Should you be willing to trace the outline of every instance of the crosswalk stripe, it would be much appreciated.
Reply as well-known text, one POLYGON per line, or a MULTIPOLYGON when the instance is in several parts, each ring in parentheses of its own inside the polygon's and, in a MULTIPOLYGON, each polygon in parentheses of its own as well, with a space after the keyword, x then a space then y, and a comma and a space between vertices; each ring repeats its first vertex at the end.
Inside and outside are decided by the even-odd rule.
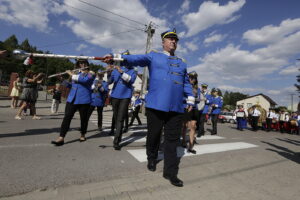
MULTIPOLYGON (((121 143, 126 143, 131 141, 134 142, 146 142, 146 136, 132 136, 130 135, 126 137, 123 137, 121 143)), ((211 135, 205 135, 207 136, 203 136, 199 139, 197 139, 201 141, 204 140, 212 140, 221 139, 225 139, 224 137, 211 135)), ((145 134, 147 133, 147 129, 139 129, 141 130, 129 131, 127 132, 130 133, 134 133, 138 132, 141 133, 145 133, 145 134)), ((114 138, 113 136, 110 138, 114 138)), ((188 137, 187 135, 187 139, 188 141, 188 137)))
MULTIPOLYGON (((223 152, 235 150, 251 148, 258 147, 258 146, 253 144, 242 142, 233 142, 231 143, 227 143, 211 144, 195 145, 194 148, 197 152, 196 154, 187 153, 187 149, 185 149, 181 147, 177 147, 177 156, 179 157, 200 155, 212 153, 223 152)), ((147 162, 146 149, 135 149, 133 150, 127 150, 132 156, 140 162, 147 162)), ((163 154, 161 151, 158 156, 158 160, 164 159, 163 158, 163 154)))

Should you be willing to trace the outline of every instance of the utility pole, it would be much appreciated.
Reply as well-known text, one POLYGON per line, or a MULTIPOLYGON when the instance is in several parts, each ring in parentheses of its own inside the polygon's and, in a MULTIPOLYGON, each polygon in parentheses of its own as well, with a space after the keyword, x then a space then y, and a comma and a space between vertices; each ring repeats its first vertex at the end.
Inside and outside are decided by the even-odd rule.
MULTIPOLYGON (((155 30, 152 25, 152 22, 150 22, 145 31, 147 34, 146 52, 146 54, 149 53, 149 52, 151 48, 151 44, 152 38, 155 32, 155 30)), ((144 97, 146 93, 147 89, 148 82, 148 78, 149 74, 148 69, 147 67, 144 67, 143 75, 141 92, 141 96, 144 97)), ((143 106, 142 113, 145 114, 145 109, 143 106)))
POLYGON ((294 111, 293 106, 293 96, 296 94, 290 94, 291 96, 291 111, 293 112, 294 111))

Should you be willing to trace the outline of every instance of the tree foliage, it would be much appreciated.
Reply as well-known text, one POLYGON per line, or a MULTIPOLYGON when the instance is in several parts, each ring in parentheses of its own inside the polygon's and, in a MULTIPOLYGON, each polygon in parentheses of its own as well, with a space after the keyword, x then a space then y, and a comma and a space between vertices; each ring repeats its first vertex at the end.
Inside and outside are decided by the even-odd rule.
POLYGON ((236 102, 243 99, 247 98, 249 95, 238 92, 231 92, 225 91, 224 95, 223 96, 223 103, 224 107, 227 106, 226 108, 230 108, 231 110, 235 108, 236 106, 236 102))
MULTIPOLYGON (((5 40, 0 42, 0 50, 6 49, 10 55, 8 58, 0 60, 0 68, 3 74, 2 81, 6 81, 9 80, 10 74, 13 72, 17 72, 21 77, 24 76, 25 72, 30 69, 36 72, 42 72, 48 75, 54 74, 58 73, 63 72, 69 69, 74 69, 74 63, 68 59, 50 58, 34 58, 34 64, 30 66, 23 65, 24 59, 20 60, 12 56, 12 51, 16 49, 21 49, 27 52, 32 53, 52 53, 49 51, 44 51, 39 50, 34 46, 31 45, 28 39, 25 39, 20 45, 17 38, 14 34, 5 40)), ((90 67, 92 71, 96 71, 99 69, 104 67, 102 65, 98 65, 91 63, 90 67)), ((57 81, 55 77, 47 80, 46 84, 51 85, 57 81)))

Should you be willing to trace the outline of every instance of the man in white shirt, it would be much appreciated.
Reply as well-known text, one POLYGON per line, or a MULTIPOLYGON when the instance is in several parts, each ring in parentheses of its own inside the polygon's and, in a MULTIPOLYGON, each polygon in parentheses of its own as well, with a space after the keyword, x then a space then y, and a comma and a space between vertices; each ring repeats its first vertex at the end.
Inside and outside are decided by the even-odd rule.
POLYGON ((272 129, 272 120, 277 117, 275 112, 273 108, 270 108, 268 113, 267 114, 266 122, 267 124, 267 132, 271 131, 272 129))
POLYGON ((261 113, 257 108, 256 106, 253 106, 253 110, 251 114, 252 118, 252 125, 253 131, 257 131, 258 129, 258 120, 261 114, 261 113))

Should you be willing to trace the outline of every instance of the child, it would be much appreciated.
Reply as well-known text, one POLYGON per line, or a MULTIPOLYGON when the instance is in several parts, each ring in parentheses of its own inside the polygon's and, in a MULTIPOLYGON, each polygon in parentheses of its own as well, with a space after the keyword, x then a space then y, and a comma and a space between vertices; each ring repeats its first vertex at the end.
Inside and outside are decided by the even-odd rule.
POLYGON ((60 89, 60 85, 61 84, 57 83, 55 88, 51 90, 51 95, 52 93, 53 97, 51 108, 51 113, 57 113, 58 111, 59 105, 61 102, 61 95, 62 93, 60 89))

